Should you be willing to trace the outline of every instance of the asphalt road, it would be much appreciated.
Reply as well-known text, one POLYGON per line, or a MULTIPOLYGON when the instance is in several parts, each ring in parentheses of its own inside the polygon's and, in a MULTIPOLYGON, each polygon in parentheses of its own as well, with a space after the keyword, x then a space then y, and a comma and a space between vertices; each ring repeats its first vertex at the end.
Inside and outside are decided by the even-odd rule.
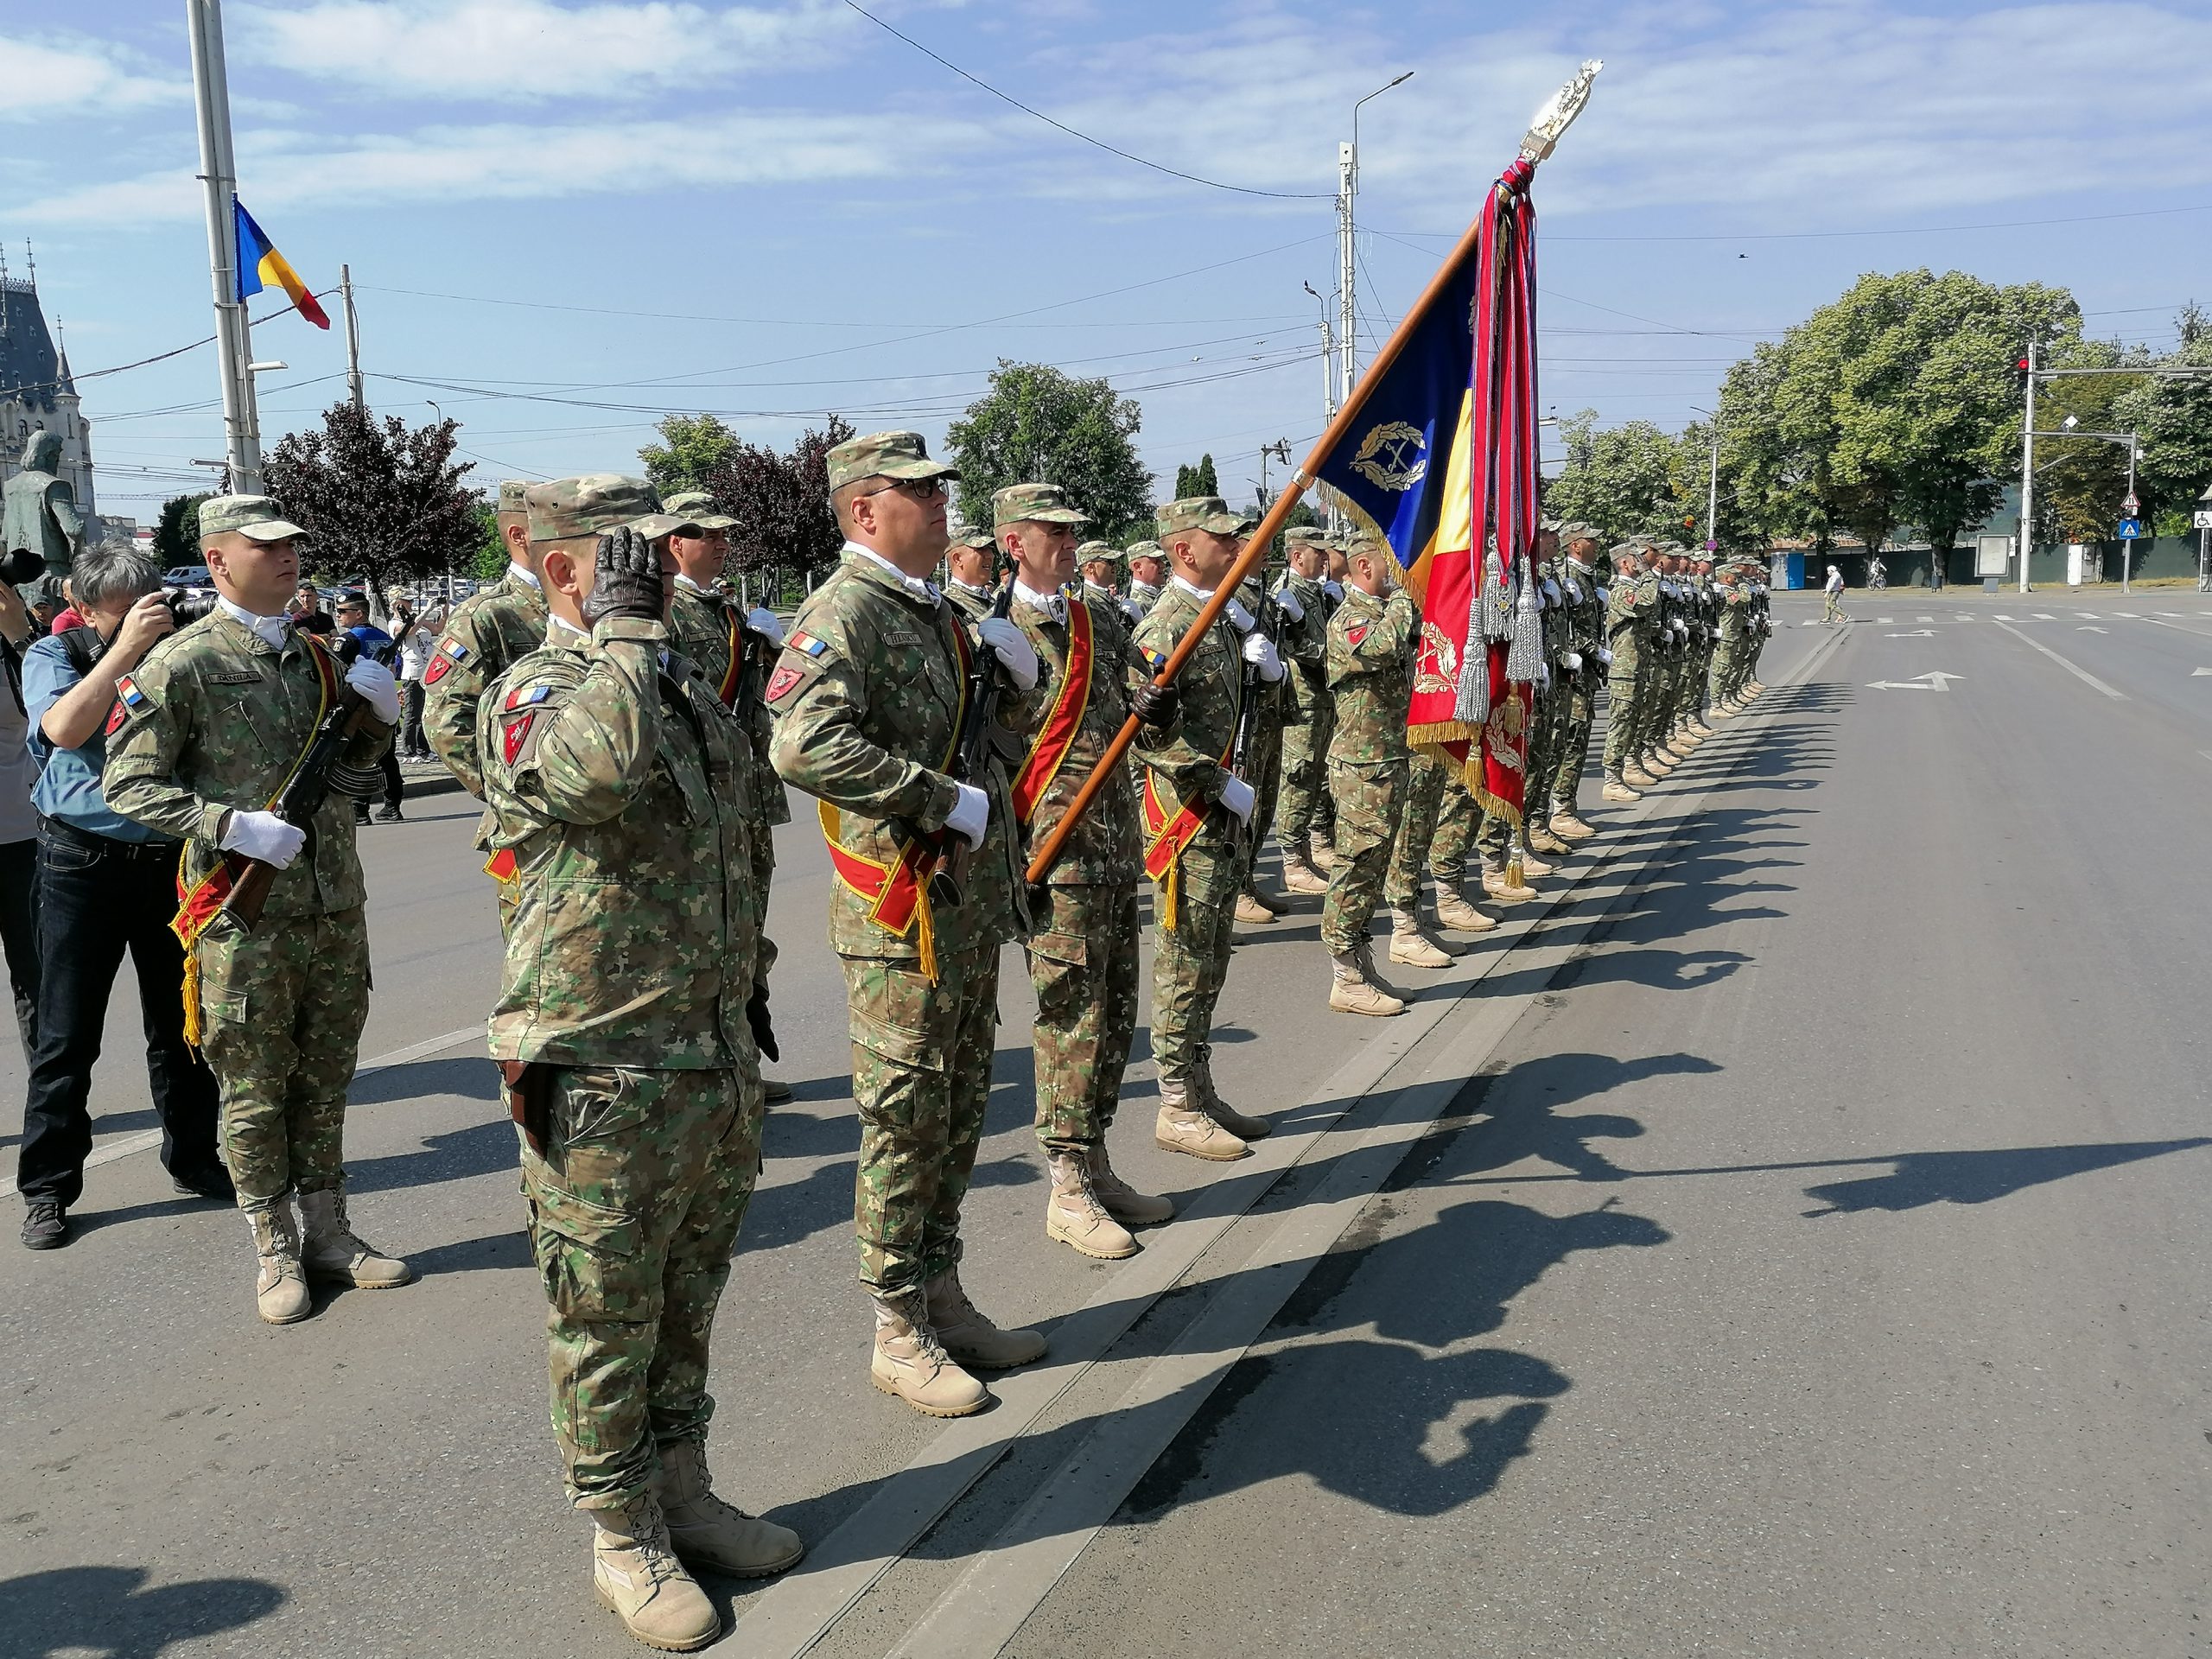
MULTIPOLYGON (((1558 902, 1478 944, 1396 1022, 1328 1016, 1313 905, 1244 938, 1224 998, 1222 1071, 1234 1099, 1281 1126, 1249 1165, 1210 1170, 1150 1147, 1151 1068, 1133 1072, 1116 1162, 1185 1207, 1131 1262, 1094 1265, 1042 1240, 1020 974, 1008 976, 989 1131, 970 1208, 970 1288, 1001 1318, 1050 1321, 1054 1358, 964 1424, 925 1422, 870 1389, 848 1228, 853 1147, 841 988, 820 931, 823 869, 810 822, 786 830, 771 926, 785 947, 775 988, 795 1104, 778 1110, 717 1338, 715 1462, 729 1495, 804 1532, 810 1560, 776 1586, 712 1586, 738 1624, 718 1653, 1066 1655, 1217 1648, 1305 1654, 2204 1654, 2212 1166, 2201 1018, 2212 680, 2212 605, 2157 589, 2138 600, 1853 594, 1849 630, 1799 627, 1818 601, 1785 598, 1764 701, 1548 885, 1558 902)), ((301 1327, 260 1327, 238 1217, 173 1198, 150 1153, 127 991, 100 1080, 101 1154, 70 1249, 36 1256, 0 1242, 0 1652, 355 1656, 635 1653, 588 1593, 584 1527, 564 1510, 543 1411, 543 1305, 520 1239, 512 1147, 476 1034, 497 971, 490 894, 469 854, 467 803, 448 795, 368 834, 377 995, 358 1083, 347 1148, 362 1230, 424 1270, 407 1290, 337 1296, 301 1327)))

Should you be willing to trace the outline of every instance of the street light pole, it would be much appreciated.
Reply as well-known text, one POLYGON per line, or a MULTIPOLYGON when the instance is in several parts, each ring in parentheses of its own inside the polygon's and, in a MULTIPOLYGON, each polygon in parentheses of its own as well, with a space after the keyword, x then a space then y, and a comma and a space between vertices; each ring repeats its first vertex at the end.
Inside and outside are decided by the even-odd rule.
POLYGON ((340 288, 346 326, 348 367, 347 380, 350 402, 357 413, 365 411, 364 387, 359 359, 359 340, 357 317, 350 277, 350 266, 342 263, 340 288))
POLYGON ((251 356, 249 320, 239 295, 235 217, 235 175, 219 0, 186 0, 200 146, 200 177, 204 185, 230 488, 239 494, 261 493, 261 459, 255 389, 247 366, 251 356))
POLYGON ((2018 592, 2024 595, 2030 591, 2029 564, 2032 532, 2037 342, 2031 339, 2028 346, 2021 499, 2018 540, 2019 562, 2018 592))
POLYGON ((1350 400, 1357 378, 1357 351, 1355 204, 1358 170, 1358 112, 1362 105, 1409 79, 1415 72, 1409 69, 1354 103, 1351 114, 1352 137, 1350 143, 1340 144, 1338 208, 1340 308, 1338 332, 1342 368, 1338 393, 1339 402, 1350 400))

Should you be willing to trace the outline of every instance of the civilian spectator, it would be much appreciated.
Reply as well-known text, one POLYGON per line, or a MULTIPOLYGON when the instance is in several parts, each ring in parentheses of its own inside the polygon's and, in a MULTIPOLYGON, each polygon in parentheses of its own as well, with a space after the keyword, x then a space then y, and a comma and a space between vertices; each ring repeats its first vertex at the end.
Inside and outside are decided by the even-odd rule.
POLYGON ((288 611, 297 625, 308 631, 327 637, 333 631, 328 613, 324 610, 320 592, 311 582, 302 581, 298 587, 288 611), (322 626, 315 626, 318 618, 322 626))
POLYGON ((33 1051, 40 961, 34 916, 38 820, 30 797, 35 770, 26 744, 30 727, 23 695, 21 652, 30 643, 31 619, 23 601, 14 588, 0 582, 0 671, 6 683, 0 694, 0 948, 3 948, 19 1031, 28 1064, 33 1051))
POLYGON ((113 981, 127 949, 137 976, 152 1101, 162 1128, 162 1160, 180 1192, 231 1203, 232 1186, 217 1153, 217 1083, 184 1038, 182 950, 168 924, 175 911, 179 844, 110 810, 101 789, 105 742, 121 681, 174 626, 153 558, 131 548, 104 544, 78 555, 72 580, 88 626, 36 641, 24 658, 24 689, 31 754, 43 767, 32 791, 41 818, 37 861, 37 936, 42 964, 17 1185, 28 1203, 22 1243, 38 1249, 68 1243, 67 1212, 79 1198, 92 1135, 87 1103, 113 981))
POLYGON ((434 758, 423 729, 422 721, 425 700, 423 677, 444 622, 444 607, 437 607, 418 616, 410 601, 403 597, 393 603, 392 632, 398 644, 397 675, 403 696, 403 720, 398 745, 404 759, 427 761, 434 758))
MULTIPOLYGON (((391 667, 397 655, 397 645, 391 635, 369 622, 367 601, 362 594, 350 591, 340 596, 334 611, 337 627, 358 641, 361 657, 391 667)), ((381 762, 385 781, 385 799, 375 813, 377 822, 403 822, 401 805, 404 788, 397 744, 385 747, 381 762)), ((371 818, 366 801, 355 801, 356 823, 367 823, 371 818)))
POLYGON ((38 579, 29 585, 26 598, 33 624, 32 633, 38 638, 52 633, 56 615, 67 603, 60 593, 60 585, 54 577, 49 576, 38 579))
POLYGON ((63 586, 62 595, 65 601, 70 601, 61 611, 54 616, 49 632, 58 635, 71 628, 87 626, 86 620, 71 600, 67 582, 63 586))

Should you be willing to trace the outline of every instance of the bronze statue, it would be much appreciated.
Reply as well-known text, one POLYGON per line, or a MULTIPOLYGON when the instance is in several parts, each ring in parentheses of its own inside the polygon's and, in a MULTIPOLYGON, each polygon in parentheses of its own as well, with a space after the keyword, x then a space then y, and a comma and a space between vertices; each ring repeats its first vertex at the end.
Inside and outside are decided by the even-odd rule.
POLYGON ((27 550, 42 557, 47 572, 57 578, 67 575, 85 537, 86 527, 70 484, 57 475, 62 445, 60 435, 41 429, 32 434, 23 453, 20 471, 6 483, 0 502, 0 536, 7 553, 27 550))

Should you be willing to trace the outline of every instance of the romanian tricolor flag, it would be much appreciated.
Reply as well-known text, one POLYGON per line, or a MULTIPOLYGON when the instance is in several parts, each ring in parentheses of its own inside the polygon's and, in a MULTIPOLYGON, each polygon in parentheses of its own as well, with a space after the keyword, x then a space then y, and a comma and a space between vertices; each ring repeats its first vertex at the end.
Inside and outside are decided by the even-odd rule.
POLYGON ((240 302, 271 285, 283 289, 303 319, 327 331, 331 326, 328 316, 283 256, 278 252, 244 206, 234 196, 233 204, 238 250, 238 298, 240 302))

